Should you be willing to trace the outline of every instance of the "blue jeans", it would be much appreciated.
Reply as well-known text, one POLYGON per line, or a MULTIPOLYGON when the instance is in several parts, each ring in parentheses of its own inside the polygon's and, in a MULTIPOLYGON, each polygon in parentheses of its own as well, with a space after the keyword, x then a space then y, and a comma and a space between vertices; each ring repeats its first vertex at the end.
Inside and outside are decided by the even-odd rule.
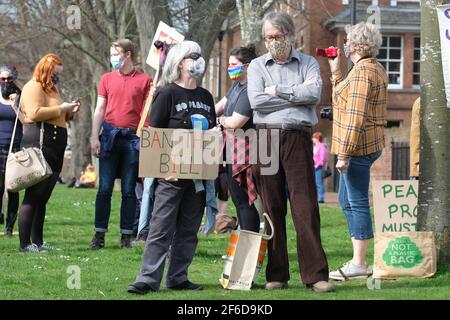
POLYGON ((319 201, 323 202, 325 198, 325 191, 323 177, 323 168, 324 167, 320 166, 316 168, 315 169, 315 177, 316 185, 318 196, 318 201, 319 201))
POLYGON ((370 178, 370 169, 372 165, 381 155, 381 151, 364 156, 350 157, 349 161, 349 165, 346 172, 340 174, 339 189, 338 195, 340 205, 345 215, 351 237, 357 240, 365 240, 373 238, 373 231, 371 218, 370 214, 369 199, 368 195, 370 178))
POLYGON ((140 213, 138 233, 141 236, 147 236, 149 231, 150 223, 152 216, 153 209, 154 203, 154 194, 156 179, 148 177, 144 179, 144 187, 141 206, 140 213))
POLYGON ((139 157, 139 151, 135 148, 137 136, 117 136, 111 151, 107 156, 102 152, 100 156, 99 167, 99 187, 96 199, 95 210, 95 232, 107 232, 111 208, 111 199, 115 178, 121 178, 121 185, 122 199, 120 213, 120 230, 122 234, 132 235, 136 208, 136 200, 135 187, 138 175, 139 157))

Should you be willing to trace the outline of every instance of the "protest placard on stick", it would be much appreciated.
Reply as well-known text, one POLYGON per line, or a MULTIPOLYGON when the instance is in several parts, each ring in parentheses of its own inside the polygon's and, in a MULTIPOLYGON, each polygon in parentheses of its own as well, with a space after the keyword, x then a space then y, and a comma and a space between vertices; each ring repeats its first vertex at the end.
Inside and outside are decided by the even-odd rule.
POLYGON ((183 41, 185 37, 173 28, 161 21, 158 26, 157 30, 154 36, 153 40, 148 57, 147 58, 146 63, 156 70, 155 77, 152 83, 152 87, 146 101, 137 130, 137 135, 141 138, 141 131, 144 126, 145 122, 150 110, 153 97, 152 93, 154 87, 156 87, 159 81, 160 76, 165 58, 165 57, 160 56, 166 52, 164 52, 167 47, 183 41), (154 44, 158 42, 164 45, 161 46, 157 46, 154 44))

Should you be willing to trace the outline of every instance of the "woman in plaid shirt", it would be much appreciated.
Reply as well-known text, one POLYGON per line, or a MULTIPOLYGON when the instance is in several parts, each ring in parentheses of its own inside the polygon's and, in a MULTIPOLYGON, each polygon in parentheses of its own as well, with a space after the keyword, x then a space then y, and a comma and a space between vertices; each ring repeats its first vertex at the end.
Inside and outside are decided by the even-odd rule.
POLYGON ((340 173, 339 196, 339 202, 346 218, 353 246, 353 258, 335 271, 330 272, 330 279, 343 280, 367 277, 372 273, 365 260, 369 241, 373 236, 368 194, 371 166, 380 156, 385 145, 384 130, 386 114, 388 77, 384 68, 376 59, 382 42, 382 37, 378 27, 372 24, 362 22, 348 29, 347 39, 344 48, 345 56, 353 62, 354 66, 344 80, 340 68, 340 58, 328 59, 332 73, 333 95, 333 120, 332 153, 336 154, 338 159, 336 167, 340 173))

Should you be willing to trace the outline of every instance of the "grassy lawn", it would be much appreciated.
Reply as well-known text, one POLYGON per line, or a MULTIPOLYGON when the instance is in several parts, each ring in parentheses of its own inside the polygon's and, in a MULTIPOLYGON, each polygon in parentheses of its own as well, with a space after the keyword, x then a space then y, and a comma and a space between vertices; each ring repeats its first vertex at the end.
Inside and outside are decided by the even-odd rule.
MULTIPOLYGON (((106 249, 94 252, 87 249, 93 233, 95 190, 81 190, 69 189, 59 184, 55 190, 48 206, 45 228, 45 241, 62 250, 36 254, 23 254, 18 252, 18 236, 8 239, 4 238, 2 229, 0 239, 0 299, 153 299, 180 300, 201 299, 206 300, 217 299, 232 300, 274 299, 287 300, 334 299, 450 299, 450 267, 441 267, 432 279, 404 279, 393 281, 382 281, 380 290, 369 290, 365 280, 359 280, 343 283, 335 283, 337 288, 336 293, 318 294, 313 292, 301 285, 296 255, 295 234, 290 216, 288 220, 288 235, 291 279, 289 289, 280 291, 266 291, 261 289, 264 282, 264 271, 259 277, 256 288, 248 292, 228 291, 221 288, 218 281, 223 268, 221 256, 225 253, 229 235, 220 235, 200 236, 195 258, 189 270, 190 280, 205 285, 205 290, 198 292, 174 292, 163 289, 161 292, 142 296, 129 295, 126 291, 128 284, 133 283, 140 269, 143 246, 127 250, 120 249, 118 225, 120 194, 115 193, 113 199, 110 231, 106 239, 106 249), (73 265, 79 266, 81 273, 81 290, 68 289, 66 283, 69 276, 67 268, 73 265)), ((351 257, 351 247, 344 218, 339 208, 323 205, 321 209, 322 233, 323 244, 331 269, 336 268, 351 257)), ((369 263, 373 261, 373 248, 370 248, 369 263)), ((230 204, 230 208, 234 213, 234 207, 230 204)))

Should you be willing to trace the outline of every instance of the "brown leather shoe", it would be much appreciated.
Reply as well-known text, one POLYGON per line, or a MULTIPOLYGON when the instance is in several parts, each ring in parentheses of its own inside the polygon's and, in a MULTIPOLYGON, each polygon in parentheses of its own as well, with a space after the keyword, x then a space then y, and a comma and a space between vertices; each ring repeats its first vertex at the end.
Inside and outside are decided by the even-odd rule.
POLYGON ((330 283, 326 281, 319 281, 311 285, 311 289, 316 292, 320 293, 329 292, 335 292, 335 286, 330 283))
POLYGON ((265 289, 267 290, 282 289, 287 289, 288 287, 288 282, 282 282, 275 281, 271 282, 267 282, 265 285, 265 289))

